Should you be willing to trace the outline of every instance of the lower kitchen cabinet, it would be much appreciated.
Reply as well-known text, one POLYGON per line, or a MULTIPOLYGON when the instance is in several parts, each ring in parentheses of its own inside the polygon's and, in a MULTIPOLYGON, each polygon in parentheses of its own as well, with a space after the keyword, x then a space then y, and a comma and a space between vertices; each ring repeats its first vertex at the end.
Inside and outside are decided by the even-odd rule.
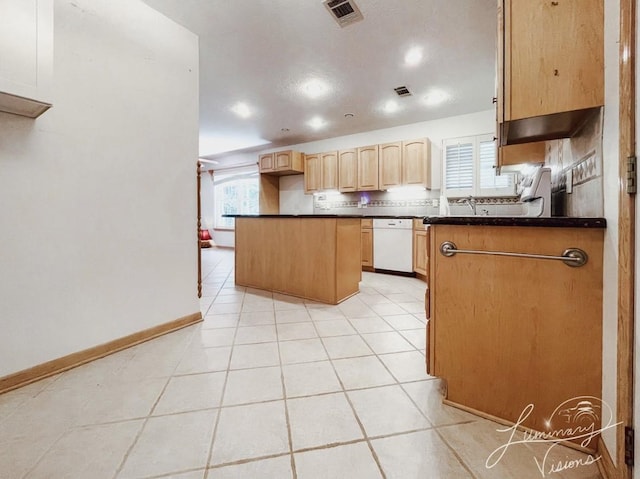
POLYGON ((414 219, 413 244, 413 266, 414 272, 426 277, 428 269, 428 231, 422 221, 422 219, 414 219))
POLYGON ((363 270, 373 270, 373 219, 362 219, 361 222, 361 262, 363 270))
POLYGON ((429 229, 429 310, 428 367, 430 373, 447 381, 446 402, 485 416, 496 418, 512 423, 520 422, 521 415, 530 404, 535 407, 521 424, 537 431, 561 430, 567 427, 566 418, 554 416, 554 410, 573 398, 602 396, 602 263, 604 230, 600 228, 509 226, 481 226, 432 224, 429 229), (579 248, 587 253, 589 262, 579 267, 571 267, 558 260, 462 253, 446 256, 439 251, 444 242, 453 242, 458 250, 520 253, 559 256, 568 248, 579 248))

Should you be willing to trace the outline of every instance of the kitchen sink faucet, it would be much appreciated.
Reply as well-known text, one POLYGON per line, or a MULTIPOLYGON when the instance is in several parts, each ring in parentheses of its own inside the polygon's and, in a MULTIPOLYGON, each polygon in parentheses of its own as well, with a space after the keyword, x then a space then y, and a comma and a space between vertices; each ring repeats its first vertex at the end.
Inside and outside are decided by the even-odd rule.
POLYGON ((471 196, 466 197, 468 198, 462 198, 457 201, 459 203, 463 203, 467 205, 471 210, 474 216, 477 214, 476 211, 477 200, 471 196))

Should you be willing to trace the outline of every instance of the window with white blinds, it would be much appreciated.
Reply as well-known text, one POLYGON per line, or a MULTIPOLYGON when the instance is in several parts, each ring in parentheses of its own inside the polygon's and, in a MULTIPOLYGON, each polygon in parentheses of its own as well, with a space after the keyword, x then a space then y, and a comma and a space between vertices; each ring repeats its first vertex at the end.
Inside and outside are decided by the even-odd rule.
POLYGON ((475 196, 515 196, 515 180, 513 174, 504 174, 496 177, 496 144, 491 135, 476 136, 443 140, 443 156, 444 161, 443 176, 444 194, 450 197, 475 196))

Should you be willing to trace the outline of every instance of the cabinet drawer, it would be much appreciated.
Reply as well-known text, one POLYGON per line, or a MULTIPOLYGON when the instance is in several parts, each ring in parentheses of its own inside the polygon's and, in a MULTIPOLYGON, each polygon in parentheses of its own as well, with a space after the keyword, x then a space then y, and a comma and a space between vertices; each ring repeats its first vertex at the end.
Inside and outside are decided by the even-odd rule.
POLYGON ((362 219, 361 222, 361 228, 366 229, 370 229, 373 227, 372 224, 373 219, 372 218, 368 218, 366 219, 362 219))

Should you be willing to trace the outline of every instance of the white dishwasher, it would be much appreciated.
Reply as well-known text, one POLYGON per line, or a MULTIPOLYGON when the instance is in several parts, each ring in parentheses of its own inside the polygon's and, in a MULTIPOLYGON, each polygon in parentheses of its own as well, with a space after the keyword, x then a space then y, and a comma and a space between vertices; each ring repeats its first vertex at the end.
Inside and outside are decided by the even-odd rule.
POLYGON ((413 219, 377 219, 373 218, 373 247, 374 251, 373 258, 374 269, 408 273, 413 273, 413 250, 412 246, 413 238, 413 219))

